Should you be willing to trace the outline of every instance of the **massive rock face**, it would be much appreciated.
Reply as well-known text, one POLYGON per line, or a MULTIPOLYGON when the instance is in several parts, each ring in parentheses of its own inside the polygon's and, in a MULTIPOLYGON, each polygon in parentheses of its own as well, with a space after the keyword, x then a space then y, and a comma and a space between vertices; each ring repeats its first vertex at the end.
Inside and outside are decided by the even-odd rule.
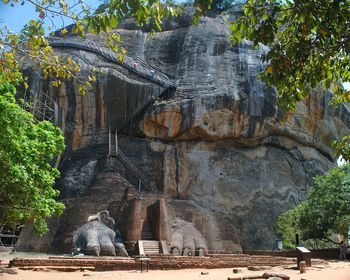
MULTIPOLYGON (((132 23, 125 21, 119 31, 129 55, 143 60, 178 81, 175 93, 154 102, 145 113, 133 119, 126 129, 118 132, 120 149, 155 183, 164 195, 170 212, 175 216, 193 223, 207 240, 209 250, 222 251, 238 251, 242 249, 271 249, 276 238, 275 223, 279 214, 304 199, 315 175, 323 173, 335 164, 330 141, 350 132, 350 106, 345 104, 336 108, 328 106, 329 96, 319 91, 300 104, 295 112, 283 112, 277 108, 274 91, 257 79, 257 74, 264 68, 259 58, 267 49, 262 46, 256 51, 250 42, 230 46, 227 19, 234 18, 234 14, 201 18, 199 26, 191 26, 185 16, 178 21, 173 19, 166 24, 168 30, 154 34, 135 29, 132 23)), ((64 216, 54 223, 54 232, 44 248, 49 248, 53 251, 67 251, 69 241, 76 227, 82 225, 88 216, 107 208, 110 203, 121 200, 124 188, 130 183, 137 187, 138 181, 120 163, 107 161, 109 128, 114 129, 129 118, 135 110, 162 90, 160 85, 139 76, 91 52, 61 47, 58 52, 64 55, 69 55, 80 62, 83 75, 91 72, 92 67, 103 69, 104 73, 99 73, 97 82, 86 96, 81 96, 77 90, 77 82, 70 81, 60 88, 57 96, 58 102, 63 111, 62 124, 68 146, 60 161, 61 179, 57 184, 61 197, 69 206, 64 216), (77 225, 77 216, 83 221, 77 225), (113 179, 120 176, 114 185, 113 179)), ((101 35, 93 40, 99 45, 103 40, 101 35)), ((39 86, 43 89, 49 87, 43 81, 39 86)), ((69 36, 67 40, 80 40, 69 36)))

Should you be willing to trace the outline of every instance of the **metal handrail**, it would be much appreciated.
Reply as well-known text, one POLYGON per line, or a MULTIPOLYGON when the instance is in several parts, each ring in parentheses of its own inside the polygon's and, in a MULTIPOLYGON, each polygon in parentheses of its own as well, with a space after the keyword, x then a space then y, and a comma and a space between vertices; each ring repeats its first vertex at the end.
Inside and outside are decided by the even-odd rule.
POLYGON ((117 158, 133 172, 138 178, 142 180, 145 186, 148 190, 153 192, 158 193, 160 192, 158 188, 156 186, 141 170, 136 167, 134 163, 132 163, 124 153, 119 149, 118 148, 117 158))

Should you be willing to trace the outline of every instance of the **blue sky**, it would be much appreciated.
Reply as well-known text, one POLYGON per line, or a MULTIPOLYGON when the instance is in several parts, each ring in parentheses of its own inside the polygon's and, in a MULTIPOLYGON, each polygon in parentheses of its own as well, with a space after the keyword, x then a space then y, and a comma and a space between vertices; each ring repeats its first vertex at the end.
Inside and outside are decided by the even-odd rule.
POLYGON ((32 8, 34 7, 28 4, 30 3, 26 3, 22 6, 18 3, 14 8, 7 4, 3 4, 0 0, 0 17, 1 25, 6 24, 10 30, 16 32, 20 31, 24 24, 30 20, 32 18, 37 18, 37 13, 35 13, 35 9, 32 8))
MULTIPOLYGON (((8 4, 4 4, 0 0, 0 26, 6 24, 9 29, 14 32, 19 32, 26 23, 31 19, 38 19, 38 14, 35 10, 34 6, 28 2, 25 1, 24 6, 19 3, 15 4, 15 7, 12 7, 8 4)), ((96 7, 103 1, 95 0, 86 0, 86 4, 96 7)), ((58 18, 53 19, 58 28, 62 27, 62 21, 58 18)), ((65 23, 65 25, 72 23, 67 20, 65 23)), ((72 3, 75 2, 71 0, 67 3, 72 3)), ((48 20, 48 25, 50 22, 48 20)))
MULTIPOLYGON (((21 2, 17 3, 12 7, 8 4, 3 4, 1 0, 0 1, 0 27, 6 24, 9 29, 14 32, 19 32, 27 22, 31 19, 38 19, 38 14, 35 10, 35 7, 30 3, 24 0, 24 5, 21 5, 21 2)), ((99 5, 105 1, 103 0, 85 0, 85 4, 95 8, 99 5)), ((62 22, 59 18, 53 19, 53 20, 58 29, 62 27, 62 22)), ((76 0, 66 0, 71 6, 76 0)), ((71 21, 66 20, 64 25, 70 25, 71 21)), ((51 24, 51 20, 47 20, 47 25, 51 24)), ((174 0, 179 3, 185 0, 174 0)))

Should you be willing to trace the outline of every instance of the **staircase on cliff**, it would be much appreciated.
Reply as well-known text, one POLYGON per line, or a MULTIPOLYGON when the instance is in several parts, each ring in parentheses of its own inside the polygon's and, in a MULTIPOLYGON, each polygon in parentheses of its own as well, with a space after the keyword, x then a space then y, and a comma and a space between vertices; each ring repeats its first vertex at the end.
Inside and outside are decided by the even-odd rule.
POLYGON ((25 101, 22 106, 22 108, 27 110, 31 112, 35 121, 38 122, 46 120, 52 123, 57 126, 59 126, 61 120, 59 119, 60 115, 60 110, 62 110, 58 105, 56 101, 49 93, 43 91, 39 88, 34 88, 24 92, 23 100, 25 101))
POLYGON ((118 140, 117 131, 121 131, 131 123, 135 118, 144 113, 147 108, 153 104, 155 100, 160 98, 170 90, 175 88, 176 83, 172 80, 164 73, 154 68, 140 59, 132 58, 126 55, 123 61, 119 60, 118 55, 107 48, 103 48, 96 45, 92 42, 88 42, 84 44, 77 42, 59 40, 55 39, 56 40, 50 40, 50 45, 56 48, 60 47, 80 49, 98 54, 109 60, 126 68, 133 73, 141 77, 161 85, 162 88, 159 94, 153 97, 145 103, 140 105, 132 114, 130 118, 123 123, 119 124, 113 135, 110 128, 109 133, 109 156, 115 156, 139 181, 138 191, 149 191, 155 193, 159 193, 159 190, 149 177, 143 172, 122 152, 118 146, 118 140), (136 62, 137 67, 134 66, 136 62))
POLYGON ((140 180, 139 183, 141 185, 137 186, 139 187, 138 191, 144 191, 142 190, 149 191, 154 193, 158 193, 160 192, 156 185, 151 181, 149 177, 144 174, 140 169, 136 167, 136 165, 131 162, 123 152, 119 149, 118 150, 117 159, 127 168, 140 180))
POLYGON ((159 193, 159 190, 156 185, 152 182, 150 178, 143 173, 120 149, 118 146, 118 139, 117 132, 115 132, 115 135, 112 135, 110 129, 109 132, 109 156, 116 157, 129 171, 133 173, 134 176, 138 178, 139 182, 139 185, 137 189, 139 192, 145 190, 145 191, 149 191, 155 193, 159 193))
POLYGON ((158 94, 154 96, 149 100, 140 105, 131 115, 129 119, 118 125, 112 136, 111 128, 109 131, 109 156, 115 156, 139 181, 138 191, 147 191, 155 193, 159 193, 159 190, 149 177, 145 174, 122 152, 118 146, 118 140, 117 131, 121 131, 126 127, 137 117, 144 113, 146 109, 154 103, 158 99, 162 97, 171 90, 176 89, 176 81, 168 77, 168 75, 150 65, 146 62, 140 59, 125 55, 123 61, 119 60, 119 55, 108 48, 99 46, 91 41, 84 41, 82 42, 54 37, 49 39, 50 46, 54 48, 70 48, 94 53, 104 58, 125 68, 134 74, 142 78, 162 86, 158 94))
POLYGON ((136 117, 140 115, 158 99, 165 95, 168 91, 176 89, 177 84, 176 80, 169 78, 168 75, 139 58, 132 57, 126 54, 121 62, 119 55, 108 48, 99 46, 92 42, 87 40, 82 42, 76 41, 67 41, 66 39, 58 38, 50 38, 49 41, 50 46, 54 48, 70 48, 94 53, 101 56, 109 61, 117 64, 125 68, 132 73, 142 78, 157 84, 161 86, 161 90, 149 100, 140 105, 132 114, 130 118, 122 123, 117 125, 117 130, 120 131, 133 121, 136 117))

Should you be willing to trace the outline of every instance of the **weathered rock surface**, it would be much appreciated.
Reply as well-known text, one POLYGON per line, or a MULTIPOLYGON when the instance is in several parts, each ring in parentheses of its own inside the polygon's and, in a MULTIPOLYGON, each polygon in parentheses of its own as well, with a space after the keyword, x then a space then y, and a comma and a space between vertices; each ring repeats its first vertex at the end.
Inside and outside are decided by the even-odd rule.
MULTIPOLYGON (((305 198, 314 175, 321 174, 336 164, 330 141, 350 132, 350 106, 346 104, 335 108, 328 106, 329 96, 319 91, 300 104, 295 112, 284 113, 277 108, 275 93, 257 78, 257 74, 264 68, 259 59, 266 50, 263 46, 256 51, 248 41, 230 47, 227 18, 235 15, 224 15, 211 18, 203 17, 198 26, 187 25, 183 17, 177 25, 174 19, 165 31, 153 34, 136 30, 130 22, 123 23, 125 28, 119 30, 129 55, 139 58, 177 80, 178 85, 174 94, 158 100, 124 129, 118 132, 120 148, 140 170, 147 174, 164 194, 173 215, 193 223, 208 241, 208 250, 223 251, 238 251, 242 249, 271 249, 276 236, 275 223, 279 214, 305 198)), ((62 125, 68 146, 60 162, 61 178, 57 185, 62 197, 69 205, 60 223, 57 222, 54 237, 50 239, 53 250, 58 251, 67 248, 78 218, 87 216, 107 208, 110 203, 120 201, 128 181, 138 187, 138 182, 127 169, 116 162, 106 164, 109 128, 115 129, 130 119, 133 113, 162 90, 161 86, 137 75, 90 52, 67 48, 59 48, 58 53, 72 56, 82 66, 82 75, 91 72, 93 66, 105 72, 97 74, 97 82, 86 96, 79 95, 76 82, 68 82, 59 90, 57 99, 62 111, 62 125), (118 177, 117 182, 114 189, 113 179, 118 177), (107 184, 101 179, 110 177, 107 184)), ((95 39, 96 45, 102 42, 102 35, 95 39)), ((40 86, 43 90, 50 88, 43 82, 40 86)), ((67 40, 78 40, 70 36, 67 40)))

